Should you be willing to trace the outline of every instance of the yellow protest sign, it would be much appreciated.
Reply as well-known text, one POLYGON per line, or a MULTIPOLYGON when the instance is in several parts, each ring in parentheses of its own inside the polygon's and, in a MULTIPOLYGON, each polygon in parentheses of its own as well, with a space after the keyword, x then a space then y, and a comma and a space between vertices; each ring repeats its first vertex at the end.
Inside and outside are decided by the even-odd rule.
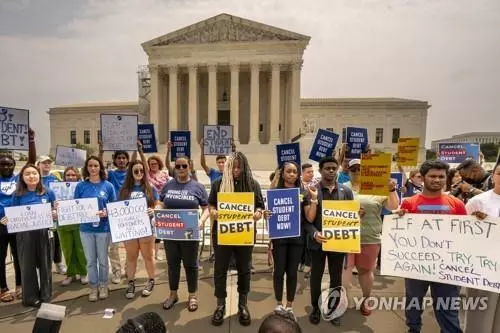
POLYGON ((362 154, 360 176, 360 190, 359 194, 377 195, 384 196, 388 196, 388 185, 391 175, 391 171, 392 155, 388 153, 376 153, 374 154, 362 154))
POLYGON ((398 147, 398 151, 399 165, 404 166, 418 166, 418 159, 420 143, 420 138, 416 138, 399 138, 398 147))
POLYGON ((322 244, 323 251, 330 251, 346 253, 360 253, 361 249, 360 240, 360 220, 359 216, 360 202, 352 200, 347 201, 329 200, 324 200, 322 203, 322 235, 327 238, 327 242, 322 244))
POLYGON ((242 192, 240 193, 218 193, 217 221, 218 225, 218 233, 217 237, 219 245, 226 245, 245 246, 254 245, 254 237, 255 223, 253 219, 254 209, 254 192, 242 192))

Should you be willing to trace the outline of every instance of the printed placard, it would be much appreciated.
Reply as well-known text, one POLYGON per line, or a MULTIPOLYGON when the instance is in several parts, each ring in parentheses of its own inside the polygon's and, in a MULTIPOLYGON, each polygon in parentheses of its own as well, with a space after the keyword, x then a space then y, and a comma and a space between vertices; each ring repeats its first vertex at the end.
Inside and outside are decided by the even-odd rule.
POLYGON ((360 188, 360 194, 376 195, 381 196, 389 196, 388 184, 390 179, 391 171, 392 155, 389 153, 377 153, 375 154, 363 154, 361 159, 360 180, 361 183, 360 188))
POLYGON ((346 152, 346 157, 350 159, 359 159, 365 151, 368 144, 368 133, 366 128, 346 127, 346 141, 348 148, 346 152))
POLYGON ((0 148, 8 150, 29 150, 29 138, 28 134, 29 126, 29 110, 12 108, 0 106, 0 148))
POLYGON ((143 146, 143 152, 146 153, 156 153, 157 151, 157 146, 155 133, 154 124, 138 124, 138 138, 141 142, 143 146))
POLYGON ((398 145, 398 160, 399 158, 398 164, 402 166, 418 166, 418 161, 420 145, 420 138, 399 138, 398 145))
POLYGON ((276 145, 277 161, 278 166, 281 167, 286 162, 296 162, 299 167, 301 166, 300 147, 300 143, 290 143, 286 144, 282 144, 276 145))
POLYGON ((7 226, 8 233, 14 233, 34 230, 54 228, 52 213, 51 203, 41 203, 43 204, 26 205, 22 206, 4 207, 5 215, 8 219, 7 226))
POLYGON ((338 138, 339 140, 339 135, 327 130, 319 129, 310 153, 309 159, 318 162, 323 158, 327 156, 332 156, 334 150, 337 144, 338 138))
POLYGON ((218 245, 250 246, 255 244, 254 232, 255 228, 255 223, 253 219, 254 209, 254 192, 249 192, 231 193, 219 192, 218 195, 217 221, 218 235, 218 245))
POLYGON ((58 201, 57 205, 58 217, 58 225, 61 226, 79 224, 98 222, 100 221, 99 212, 98 200, 94 197, 95 198, 83 198, 79 199, 58 201))
POLYGON ((189 210, 167 209, 162 209, 158 210, 155 210, 156 236, 159 239, 187 241, 200 241, 199 224, 199 212, 195 209, 189 210))
POLYGON ((472 159, 479 162, 480 149, 480 145, 473 143, 440 143, 438 146, 438 160, 449 163, 461 163, 468 159, 472 159))
POLYGON ((500 240, 500 217, 488 217, 484 220, 479 220, 473 216, 418 214, 407 214, 402 217, 395 215, 386 215, 383 224, 381 254, 381 275, 401 277, 436 282, 489 291, 496 293, 500 293, 500 252, 492 250, 498 247, 500 240))
POLYGON ((135 239, 151 236, 152 232, 151 224, 149 216, 147 212, 147 203, 146 198, 141 198, 107 203, 107 212, 111 231, 112 241, 114 243, 135 239))
POLYGON ((114 151, 118 150, 131 151, 136 151, 137 149, 138 115, 110 114, 101 114, 100 122, 101 130, 102 143, 104 151, 114 151))
POLYGON ((51 182, 50 184, 49 182, 49 187, 54 193, 57 201, 64 200, 70 200, 74 199, 74 195, 75 189, 78 183, 79 182, 51 182))
POLYGON ((217 125, 204 125, 204 134, 203 138, 204 154, 207 155, 227 155, 231 154, 232 150, 233 136, 233 127, 230 125, 221 126, 217 125))
POLYGON ((360 205, 360 201, 348 200, 343 201, 339 200, 322 200, 322 235, 327 238, 327 242, 322 244, 323 251, 329 251, 345 253, 361 253, 360 235, 360 219, 359 215, 360 205))
POLYGON ((172 145, 171 152, 171 161, 175 161, 179 157, 186 156, 191 158, 191 153, 190 149, 191 145, 191 131, 170 131, 170 141, 172 145))
POLYGON ((67 167, 72 166, 78 168, 84 167, 87 156, 87 152, 86 150, 70 147, 58 145, 56 147, 56 151, 55 164, 61 166, 65 166, 67 167))
POLYGON ((269 229, 269 239, 275 239, 297 237, 301 236, 300 209, 300 192, 298 188, 293 188, 289 189, 273 189, 267 191, 267 208, 272 214, 268 221, 269 229))

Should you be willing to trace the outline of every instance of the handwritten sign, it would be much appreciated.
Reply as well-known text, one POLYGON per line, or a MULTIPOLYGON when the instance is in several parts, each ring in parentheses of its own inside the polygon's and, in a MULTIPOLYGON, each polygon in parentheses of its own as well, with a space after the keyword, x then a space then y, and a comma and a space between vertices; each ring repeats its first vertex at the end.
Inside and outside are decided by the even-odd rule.
POLYGON ((323 251, 329 251, 345 253, 360 253, 361 249, 360 238, 360 219, 359 215, 360 205, 360 201, 348 200, 344 201, 334 200, 322 200, 322 234, 328 241, 322 244, 323 251))
POLYGON ((468 159, 472 159, 479 162, 480 144, 468 143, 440 143, 438 146, 438 160, 449 163, 461 163, 468 159))
POLYGON ((138 138, 141 142, 143 146, 143 152, 146 153, 156 153, 157 151, 157 147, 154 126, 154 124, 138 124, 138 138))
POLYGON ((57 205, 58 217, 58 225, 61 226, 78 224, 85 223, 90 223, 99 222, 100 220, 98 215, 99 209, 97 198, 85 198, 73 200, 67 200, 59 201, 57 205))
POLYGON ((381 274, 443 283, 500 293, 500 252, 491 250, 497 248, 500 238, 500 217, 490 218, 480 221, 472 216, 408 214, 402 217, 395 215, 387 215, 384 219, 382 237, 381 274))
POLYGON ((27 205, 22 206, 4 207, 5 215, 8 220, 7 227, 8 233, 14 233, 35 230, 53 228, 54 224, 53 223, 51 203, 45 203, 41 204, 27 205))
POLYGON ((87 152, 86 150, 69 147, 57 145, 56 147, 56 151, 55 164, 61 166, 65 166, 67 167, 72 166, 78 168, 84 167, 87 156, 87 152))
POLYGON ((281 167, 286 162, 294 162, 301 166, 300 147, 300 143, 290 143, 288 144, 282 144, 276 145, 277 161, 278 166, 281 167))
POLYGON ((352 159, 360 158, 360 157, 365 151, 368 144, 368 137, 367 128, 346 127, 346 141, 348 148, 346 153, 346 157, 352 159))
POLYGON ((255 244, 254 236, 255 223, 253 219, 254 209, 254 192, 247 193, 243 192, 237 193, 230 193, 220 192, 218 195, 218 215, 217 219, 218 231, 218 244, 223 245, 246 246, 255 244))
POLYGON ((420 138, 399 138, 398 145, 398 149, 399 165, 404 166, 417 166, 418 162, 419 153, 420 145, 420 138))
POLYGON ((360 176, 360 194, 376 195, 383 196, 388 196, 388 184, 390 179, 391 171, 392 155, 388 153, 378 153, 374 154, 362 154, 360 176))
POLYGON ((172 143, 171 156, 171 161, 175 161, 179 157, 186 156, 190 158, 191 156, 190 146, 191 146, 191 131, 170 131, 170 142, 172 143))
POLYGON ((233 127, 229 125, 230 126, 208 125, 204 125, 204 134, 203 138, 204 152, 205 155, 228 155, 232 152, 233 132, 233 127))
POLYGON ((199 220, 199 214, 197 209, 189 210, 165 209, 155 210, 156 232, 157 239, 177 240, 182 241, 199 241, 200 239, 198 222, 199 220))
POLYGON ((338 139, 339 135, 327 130, 319 129, 310 153, 309 159, 319 162, 323 158, 327 156, 331 156, 337 144, 338 139))
POLYGON ((70 200, 74 199, 74 192, 78 182, 53 182, 49 183, 49 187, 54 193, 57 201, 58 200, 70 200))
POLYGON ((112 239, 113 244, 114 243, 151 236, 152 234, 151 222, 147 212, 147 203, 144 197, 143 198, 107 203, 107 209, 112 239))
POLYGON ((272 214, 269 220, 269 239, 275 239, 297 237, 301 236, 300 204, 299 197, 300 193, 298 188, 293 188, 289 189, 273 189, 267 191, 267 206, 272 214))
POLYGON ((29 126, 29 110, 4 107, 0 106, 0 146, 2 149, 13 150, 29 150, 28 134, 29 126))
POLYGON ((100 122, 101 130, 102 143, 104 151, 117 151, 115 150, 133 151, 137 151, 137 143, 138 115, 105 114, 101 114, 100 122))

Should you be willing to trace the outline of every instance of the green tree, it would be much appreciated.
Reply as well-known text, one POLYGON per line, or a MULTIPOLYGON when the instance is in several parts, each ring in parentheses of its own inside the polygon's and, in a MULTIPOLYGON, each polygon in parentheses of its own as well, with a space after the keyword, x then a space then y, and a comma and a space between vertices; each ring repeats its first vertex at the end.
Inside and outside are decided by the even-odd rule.
POLYGON ((87 156, 93 155, 95 151, 95 149, 89 146, 79 143, 76 144, 71 147, 78 149, 86 150, 87 152, 87 156))
POLYGON ((480 149, 484 156, 484 158, 486 162, 494 162, 496 161, 500 146, 500 144, 490 143, 480 144, 480 149))
POLYGON ((426 152, 426 160, 435 160, 437 157, 437 155, 435 151, 427 149, 426 152))

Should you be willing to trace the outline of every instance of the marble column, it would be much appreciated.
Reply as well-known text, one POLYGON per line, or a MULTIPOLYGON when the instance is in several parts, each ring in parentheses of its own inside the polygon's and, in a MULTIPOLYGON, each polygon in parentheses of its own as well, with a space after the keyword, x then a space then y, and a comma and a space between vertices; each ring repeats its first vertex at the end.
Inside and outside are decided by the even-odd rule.
POLYGON ((169 131, 179 130, 178 119, 178 111, 179 107, 178 102, 178 66, 172 66, 168 68, 169 76, 169 131))
POLYGON ((198 84, 197 69, 196 65, 191 65, 193 66, 189 66, 189 92, 188 117, 189 131, 191 131, 191 138, 193 142, 198 142, 198 94, 197 90, 198 84))
POLYGON ((271 74, 271 78, 270 115, 270 140, 274 145, 280 141, 279 134, 279 127, 280 93, 280 64, 275 64, 273 63, 271 67, 272 71, 271 74))
POLYGON ((231 77, 230 100, 230 115, 231 125, 233 125, 233 136, 235 144, 239 144, 239 64, 230 64, 231 77))
POLYGON ((149 66, 151 80, 150 83, 151 88, 150 107, 150 122, 156 126, 154 127, 158 130, 160 124, 159 123, 160 116, 159 115, 161 104, 161 99, 162 97, 160 92, 161 90, 160 84, 162 84, 159 71, 160 71, 159 66, 155 65, 151 65, 153 66, 149 66))
POLYGON ((299 134, 301 129, 301 123, 302 121, 300 111, 300 84, 301 75, 302 61, 298 61, 291 64, 291 86, 290 105, 290 109, 288 125, 289 126, 287 142, 291 139, 299 134))
POLYGON ((217 125, 217 66, 212 64, 208 66, 208 77, 209 75, 208 82, 208 125, 217 125))
POLYGON ((260 64, 255 63, 251 65, 251 76, 250 99, 250 123, 249 140, 249 144, 256 144, 260 142, 259 137, 259 115, 260 103, 259 99, 260 89, 259 79, 260 69, 260 64))

